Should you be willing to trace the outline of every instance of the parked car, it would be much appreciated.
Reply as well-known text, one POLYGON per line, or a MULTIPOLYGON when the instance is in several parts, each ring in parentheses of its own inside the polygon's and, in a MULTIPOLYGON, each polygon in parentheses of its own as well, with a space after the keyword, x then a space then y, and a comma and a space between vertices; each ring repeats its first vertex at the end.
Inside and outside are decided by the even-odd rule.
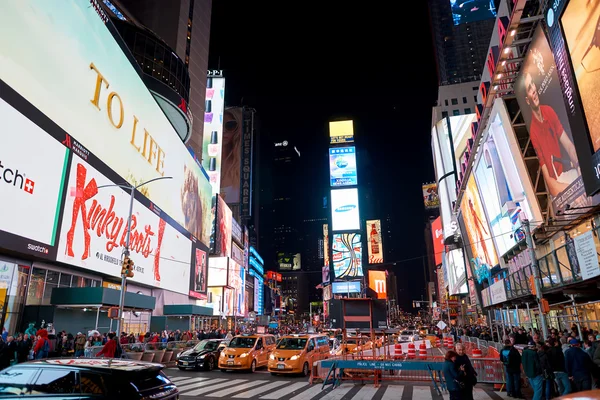
POLYGON ((209 339, 201 341, 192 348, 181 353, 179 355, 176 362, 177 366, 180 370, 191 369, 196 369, 213 370, 217 364, 217 361, 223 348, 220 346, 223 341, 222 339, 209 339))
POLYGON ((31 399, 53 398, 58 399, 138 399, 171 400, 179 398, 179 390, 162 371, 165 365, 137 361, 117 359, 105 359, 65 358, 32 361, 15 365, 0 372, 0 398, 11 398, 24 397, 31 399))

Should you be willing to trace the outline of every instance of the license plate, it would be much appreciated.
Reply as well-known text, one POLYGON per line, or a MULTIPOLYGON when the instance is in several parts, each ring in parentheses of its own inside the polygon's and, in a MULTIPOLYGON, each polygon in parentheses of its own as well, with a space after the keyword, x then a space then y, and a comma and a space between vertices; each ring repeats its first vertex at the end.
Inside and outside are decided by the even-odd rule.
POLYGON ((186 361, 182 361, 182 365, 187 366, 188 364, 188 362, 186 361))
POLYGON ((228 366, 229 365, 233 365, 235 363, 232 361, 227 361, 228 366))
POLYGON ((278 364, 277 367, 279 369, 285 369, 285 365, 283 364, 278 364))

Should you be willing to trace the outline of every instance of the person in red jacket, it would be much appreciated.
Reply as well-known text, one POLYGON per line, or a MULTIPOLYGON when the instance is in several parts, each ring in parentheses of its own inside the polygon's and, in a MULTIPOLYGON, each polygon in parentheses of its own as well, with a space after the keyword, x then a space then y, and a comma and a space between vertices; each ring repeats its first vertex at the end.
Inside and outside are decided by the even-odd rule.
POLYGON ((97 357, 103 356, 109 358, 113 358, 115 357, 115 353, 117 346, 117 342, 115 338, 115 334, 111 332, 112 333, 108 333, 108 337, 109 339, 103 347, 101 351, 97 353, 97 357))
POLYGON ((35 358, 38 359, 48 358, 50 349, 48 338, 48 331, 45 329, 41 329, 37 331, 37 340, 34 349, 35 358))

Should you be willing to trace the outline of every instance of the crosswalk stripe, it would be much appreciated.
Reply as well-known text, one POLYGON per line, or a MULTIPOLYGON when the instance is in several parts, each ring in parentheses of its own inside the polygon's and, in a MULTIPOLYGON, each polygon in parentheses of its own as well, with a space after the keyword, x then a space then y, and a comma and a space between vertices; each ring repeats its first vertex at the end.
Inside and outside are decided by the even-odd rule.
MULTIPOLYGON (((244 379, 235 379, 237 380, 232 380, 222 383, 215 385, 210 385, 209 387, 205 387, 187 392, 181 394, 187 396, 198 396, 198 395, 210 392, 230 386, 240 384, 247 381, 244 379)), ((224 379, 219 379, 220 382, 224 379)))
POLYGON ((341 400, 351 389, 355 387, 355 384, 351 383, 347 383, 349 384, 343 384, 333 390, 321 398, 320 400, 341 400))
POLYGON ((404 387, 403 385, 388 385, 383 395, 381 400, 397 400, 402 398, 404 387))
POLYGON ((188 390, 209 385, 220 382, 225 381, 225 379, 220 378, 208 380, 205 379, 207 378, 200 378, 204 381, 201 382, 197 382, 191 383, 191 381, 185 381, 181 386, 177 386, 180 391, 188 390))
POLYGON ((260 397, 261 399, 274 400, 280 399, 280 398, 292 393, 302 388, 309 384, 306 382, 297 382, 295 383, 282 389, 276 391, 272 393, 264 395, 265 396, 260 397))
POLYGON ((310 400, 317 395, 322 392, 322 385, 320 384, 315 384, 310 388, 289 399, 290 400, 310 400))
POLYGON ((279 387, 290 382, 286 381, 276 381, 264 386, 247 391, 244 392, 234 396, 232 397, 236 398, 249 398, 279 387))
POLYGON ((368 385, 370 386, 363 386, 352 398, 352 400, 371 400, 379 389, 380 388, 372 386, 368 385))
POLYGON ((179 388, 182 386, 187 385, 202 384, 199 382, 208 381, 208 378, 201 377, 199 378, 193 378, 187 377, 179 382, 175 382, 176 386, 179 388))
POLYGON ((180 382, 182 381, 191 379, 193 377, 184 376, 180 376, 178 377, 169 377, 169 379, 173 382, 180 382))
POLYGON ((474 400, 489 400, 491 397, 484 389, 480 388, 474 388, 474 391, 473 396, 474 400))
POLYGON ((243 390, 262 384, 268 382, 270 382, 266 380, 254 380, 256 381, 251 381, 242 385, 239 385, 229 388, 213 393, 210 394, 210 397, 223 397, 230 394, 243 390))
POLYGON ((413 394, 412 399, 415 400, 431 400, 432 398, 431 387, 427 386, 413 386, 413 394))

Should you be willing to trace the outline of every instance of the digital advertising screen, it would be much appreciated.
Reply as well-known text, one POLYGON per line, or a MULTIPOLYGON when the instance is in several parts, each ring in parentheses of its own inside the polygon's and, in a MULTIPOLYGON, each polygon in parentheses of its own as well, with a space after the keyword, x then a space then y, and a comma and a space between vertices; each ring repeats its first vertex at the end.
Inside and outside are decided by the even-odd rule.
POLYGON ((354 145, 349 147, 337 147, 329 149, 330 184, 333 187, 350 186, 354 186, 358 184, 357 177, 357 169, 355 149, 354 145))
POLYGON ((333 121, 329 122, 329 128, 330 144, 339 144, 350 143, 354 142, 353 120, 346 120, 344 121, 333 121))
POLYGON ((467 293, 468 290, 466 276, 466 267, 462 249, 450 250, 446 255, 446 263, 447 277, 448 291, 449 295, 454 295, 467 293))
POLYGON ((436 265, 442 265, 442 258, 444 250, 444 241, 441 217, 437 217, 431 224, 431 228, 433 241, 434 259, 436 265))
POLYGON ((436 183, 431 183, 422 185, 423 198, 425 209, 434 209, 438 208, 440 204, 437 185, 436 183))
POLYGON ((360 277, 364 276, 362 266, 362 249, 361 234, 357 233, 353 233, 349 234, 333 234, 332 255, 334 274, 335 278, 341 278, 339 279, 360 277))
POLYGON ((386 271, 368 270, 368 276, 369 288, 375 292, 377 296, 377 299, 387 299, 387 275, 386 271))
POLYGON ((465 23, 474 22, 489 19, 496 17, 497 13, 494 3, 494 0, 449 0, 451 7, 453 17, 454 25, 458 25, 465 23))
POLYGON ((340 294, 340 295, 352 293, 361 293, 361 287, 360 282, 356 281, 350 281, 346 282, 332 282, 332 293, 335 294, 340 294))
POLYGON ((526 237, 521 224, 523 219, 529 220, 533 229, 541 225, 543 221, 541 212, 531 184, 505 105, 503 99, 496 99, 492 110, 487 128, 480 146, 479 156, 475 163, 474 172, 478 189, 487 218, 490 223, 491 234, 499 256, 503 256, 516 245, 526 237))
POLYGON ((452 132, 452 142, 454 150, 455 160, 458 172, 460 169, 461 164, 464 160, 464 154, 467 150, 469 141, 472 140, 472 123, 476 121, 476 114, 469 114, 457 116, 452 116, 448 117, 449 127, 446 119, 440 120, 442 128, 441 132, 452 132))
POLYGON ((204 299, 207 293, 208 275, 208 253, 205 249, 195 248, 193 249, 192 270, 190 274, 191 281, 190 286, 190 297, 204 299))
POLYGON ((223 143, 223 126, 224 108, 225 78, 219 77, 207 77, 207 84, 205 102, 203 146, 203 150, 202 164, 208 175, 212 189, 212 194, 220 194, 221 170, 223 143))
POLYGON ((330 258, 329 235, 329 229, 328 224, 323 224, 323 234, 324 252, 324 256, 323 260, 324 260, 322 271, 322 283, 330 283, 330 258))
POLYGON ((449 138, 449 133, 444 120, 438 122, 432 129, 432 150, 434 161, 435 174, 437 182, 440 208, 440 212, 444 234, 444 239, 453 236, 458 230, 453 213, 453 204, 456 200, 456 182, 455 175, 450 172, 454 171, 454 164, 452 161, 451 144, 449 138))
MULTIPOLYGON (((15 92, 67 133, 60 141, 67 147, 85 158, 86 152, 92 153, 130 184, 135 185, 160 177, 171 178, 147 184, 139 189, 142 194, 204 244, 210 245, 212 189, 206 175, 193 158, 134 66, 110 31, 97 10, 86 1, 54 2, 25 0, 3 4, 0 16, 0 46, 2 50, 0 66, 0 93, 15 92), (8 38, 16 31, 27 32, 18 43, 8 38)), ((65 163, 57 162, 58 167, 49 164, 48 157, 55 163, 57 157, 53 150, 45 159, 44 167, 50 174, 63 167, 65 163)), ((42 191, 44 183, 36 182, 42 191)))
POLYGON ((229 271, 228 258, 226 257, 209 257, 208 287, 227 286, 228 284, 228 269, 229 271))
POLYGON ((367 220, 366 224, 368 256, 369 264, 378 264, 383 263, 383 249, 381 231, 381 224, 380 220, 367 220))
POLYGON ((358 200, 358 189, 354 188, 349 189, 339 189, 331 190, 332 223, 332 231, 337 231, 360 230, 360 218, 358 200))
POLYGON ((243 108, 239 107, 233 107, 225 109, 223 116, 223 134, 221 155, 221 173, 220 194, 227 204, 238 204, 240 201, 240 191, 242 163, 242 142, 243 108))
POLYGON ((215 255, 222 257, 231 256, 232 236, 232 211, 222 198, 218 194, 217 199, 216 224, 215 231, 216 235, 215 244, 215 255))
POLYGON ((563 219, 577 210, 567 210, 567 204, 570 208, 589 207, 598 203, 598 197, 592 198, 586 195, 579 162, 579 157, 573 141, 573 132, 563 97, 563 90, 560 85, 559 76, 552 52, 541 26, 538 26, 528 50, 522 69, 515 83, 515 95, 519 104, 524 121, 529 131, 531 143, 537 155, 544 180, 551 199, 555 218, 563 219))
POLYGON ((471 262, 475 265, 475 269, 482 267, 490 269, 498 264, 498 258, 495 249, 489 224, 481 203, 480 197, 476 183, 475 177, 472 173, 467 182, 466 189, 461 200, 461 205, 460 209, 465 226, 468 239, 465 245, 471 249, 472 258, 471 262))

